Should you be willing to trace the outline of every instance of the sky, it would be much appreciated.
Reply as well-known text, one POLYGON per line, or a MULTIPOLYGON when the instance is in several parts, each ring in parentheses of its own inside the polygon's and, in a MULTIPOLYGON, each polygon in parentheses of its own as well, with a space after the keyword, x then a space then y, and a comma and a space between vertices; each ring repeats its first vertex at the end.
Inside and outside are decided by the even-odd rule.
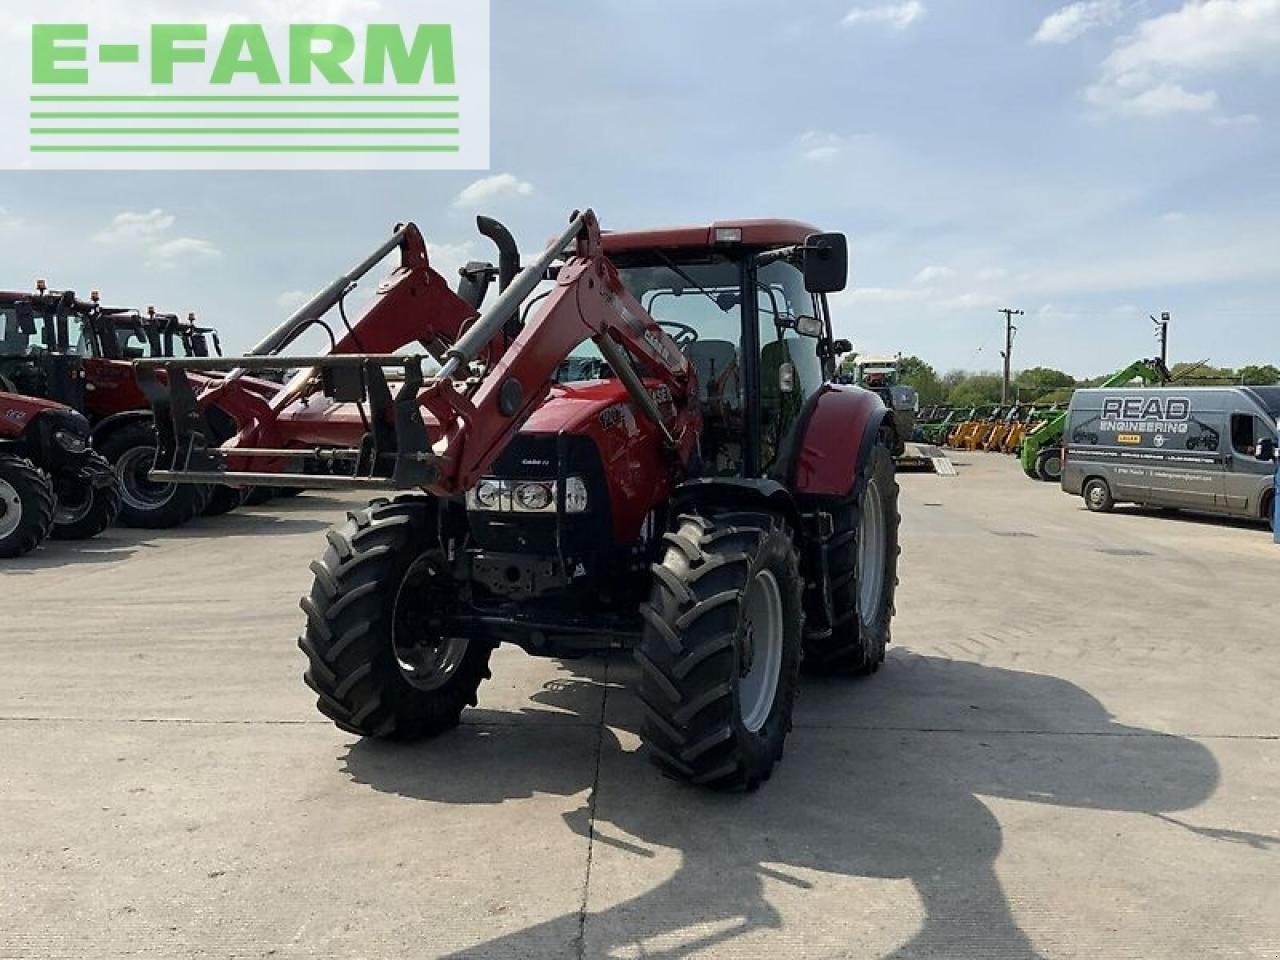
POLYGON ((627 229, 757 216, 798 218, 850 236, 852 287, 834 299, 835 329, 865 353, 916 353, 942 370, 999 367, 1004 307, 1022 309, 1013 366, 1054 366, 1082 377, 1108 372, 1156 350, 1150 314, 1172 313, 1172 357, 1232 366, 1280 358, 1280 0, 805 0, 492 0, 492 169, 466 172, 248 173, 0 172, 0 286, 24 288, 41 276, 58 288, 101 289, 107 302, 197 313, 220 328, 230 350, 245 349, 408 219, 420 224, 440 269, 492 253, 473 227, 478 211, 506 221, 526 251, 538 250, 576 207, 594 207, 606 228, 627 229))

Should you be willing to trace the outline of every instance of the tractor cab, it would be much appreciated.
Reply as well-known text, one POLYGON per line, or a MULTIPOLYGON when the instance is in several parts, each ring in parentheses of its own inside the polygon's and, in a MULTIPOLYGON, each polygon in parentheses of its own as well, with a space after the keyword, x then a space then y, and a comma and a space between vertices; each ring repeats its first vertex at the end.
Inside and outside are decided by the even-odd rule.
MULTIPOLYGON (((792 221, 730 221, 699 227, 629 233, 605 233, 603 250, 617 268, 623 285, 682 351, 695 369, 704 428, 700 446, 702 473, 720 476, 760 476, 770 471, 805 404, 833 374, 835 357, 826 292, 843 288, 847 272, 847 255, 843 235, 822 234, 814 227, 792 221)), ((588 340, 569 361, 589 370, 598 353, 588 340)))
POLYGON ((83 409, 86 400, 85 379, 85 361, 94 355, 93 330, 89 318, 94 306, 80 302, 72 292, 52 293, 39 284, 37 294, 0 293, 0 381, 22 394, 53 400, 78 410, 83 409))

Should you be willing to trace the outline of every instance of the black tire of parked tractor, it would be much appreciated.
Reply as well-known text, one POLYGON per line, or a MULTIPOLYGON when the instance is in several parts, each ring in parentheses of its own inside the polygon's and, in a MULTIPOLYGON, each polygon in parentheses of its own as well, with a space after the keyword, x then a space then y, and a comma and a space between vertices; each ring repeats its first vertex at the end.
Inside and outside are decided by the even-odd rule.
POLYGON ((139 422, 124 426, 106 436, 95 445, 114 467, 121 488, 122 504, 118 520, 127 526, 144 529, 167 529, 181 526, 203 513, 212 491, 208 485, 179 484, 152 484, 145 480, 145 475, 139 472, 149 468, 155 445, 154 429, 149 423, 139 422))
POLYGON ((1115 502, 1111 489, 1105 480, 1098 477, 1088 479, 1083 488, 1082 494, 1086 508, 1092 512, 1101 513, 1111 512, 1115 506, 1115 502))
POLYGON ((640 668, 639 694, 645 713, 641 736, 653 761, 670 776, 719 789, 753 789, 768 778, 782 755, 798 686, 804 614, 797 548, 785 520, 766 512, 708 512, 681 515, 675 531, 665 536, 666 550, 661 563, 654 565, 651 598, 640 610, 646 623, 635 655, 640 668), (747 646, 756 631, 748 622, 752 595, 759 591, 768 593, 781 616, 776 632, 765 631, 764 644, 773 648, 756 663, 746 661, 747 646), (772 699, 749 689, 747 674, 761 667, 760 691, 770 691, 772 699))
POLYGON ((1061 483, 1063 469, 1061 447, 1049 447, 1039 452, 1036 457, 1035 466, 1036 478, 1044 482, 1061 483))
POLYGON ((0 506, 0 558, 11 558, 23 555, 35 549, 48 537, 52 524, 55 502, 52 486, 47 476, 29 460, 10 454, 0 453, 0 483, 4 484, 0 506))
POLYGON ((858 494, 833 511, 833 533, 828 552, 834 622, 829 633, 816 632, 806 637, 803 664, 806 674, 862 676, 877 672, 884 660, 887 647, 891 641, 891 628, 898 578, 900 512, 898 483, 886 447, 875 446, 858 482, 858 494), (861 520, 873 512, 883 534, 868 545, 869 559, 879 565, 878 583, 870 580, 865 596, 862 590, 863 572, 860 568, 861 520))
POLYGON ((248 488, 245 505, 252 506, 259 506, 264 505, 275 497, 279 495, 279 490, 272 487, 257 486, 248 488))
POLYGON ((246 504, 249 496, 249 489, 218 484, 212 486, 206 505, 200 515, 207 517, 221 516, 231 512, 246 504))
POLYGON ((441 588, 453 591, 436 533, 437 504, 427 497, 404 497, 391 502, 380 500, 360 512, 349 513, 346 522, 327 534, 328 546, 320 560, 310 565, 315 577, 310 593, 300 601, 308 622, 298 644, 310 662, 303 678, 317 696, 317 708, 341 729, 360 736, 407 741, 438 735, 458 725, 463 708, 476 705, 478 685, 491 676, 488 663, 493 643, 471 639, 446 680, 435 689, 423 689, 408 680, 395 647, 397 631, 406 629, 403 587, 415 593, 423 584, 409 579, 439 562, 441 588))
MULTIPOLYGON (((122 503, 118 483, 94 486, 88 480, 76 480, 72 489, 59 489, 51 535, 53 539, 68 541, 87 540, 98 536, 114 524, 120 512, 122 503), (67 497, 74 498, 78 508, 72 511, 72 517, 59 520, 67 497)), ((89 455, 100 469, 110 469, 106 459, 96 452, 91 451, 89 455)))

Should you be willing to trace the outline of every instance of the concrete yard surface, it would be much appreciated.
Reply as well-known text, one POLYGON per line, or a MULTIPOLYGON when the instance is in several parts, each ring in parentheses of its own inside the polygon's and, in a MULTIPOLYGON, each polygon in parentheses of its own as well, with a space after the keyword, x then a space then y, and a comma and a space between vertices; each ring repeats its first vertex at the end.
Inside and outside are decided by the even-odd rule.
POLYGON ((636 735, 640 716, 630 658, 542 661, 504 647, 461 729, 412 747, 360 741, 324 721, 302 681, 299 605, 327 527, 355 502, 315 493, 161 533, 118 529, 89 544, 54 543, 0 568, 6 625, 0 637, 0 958, 112 957, 827 958, 1280 958, 1280 592, 1280 550, 1262 527, 1130 509, 1095 516, 1054 487, 1026 480, 1012 457, 958 453, 958 476, 902 475, 903 551, 894 641, 885 669, 870 679, 805 681, 784 763, 757 793, 724 796, 667 781, 647 762, 636 735))

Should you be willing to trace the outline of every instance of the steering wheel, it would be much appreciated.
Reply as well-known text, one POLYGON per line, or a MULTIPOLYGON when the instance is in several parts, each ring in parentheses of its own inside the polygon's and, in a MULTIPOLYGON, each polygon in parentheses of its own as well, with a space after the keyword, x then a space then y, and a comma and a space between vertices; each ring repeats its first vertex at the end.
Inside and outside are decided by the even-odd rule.
POLYGON ((699 339, 699 332, 694 328, 686 324, 674 321, 664 320, 656 320, 658 325, 666 330, 678 347, 682 350, 699 339))

